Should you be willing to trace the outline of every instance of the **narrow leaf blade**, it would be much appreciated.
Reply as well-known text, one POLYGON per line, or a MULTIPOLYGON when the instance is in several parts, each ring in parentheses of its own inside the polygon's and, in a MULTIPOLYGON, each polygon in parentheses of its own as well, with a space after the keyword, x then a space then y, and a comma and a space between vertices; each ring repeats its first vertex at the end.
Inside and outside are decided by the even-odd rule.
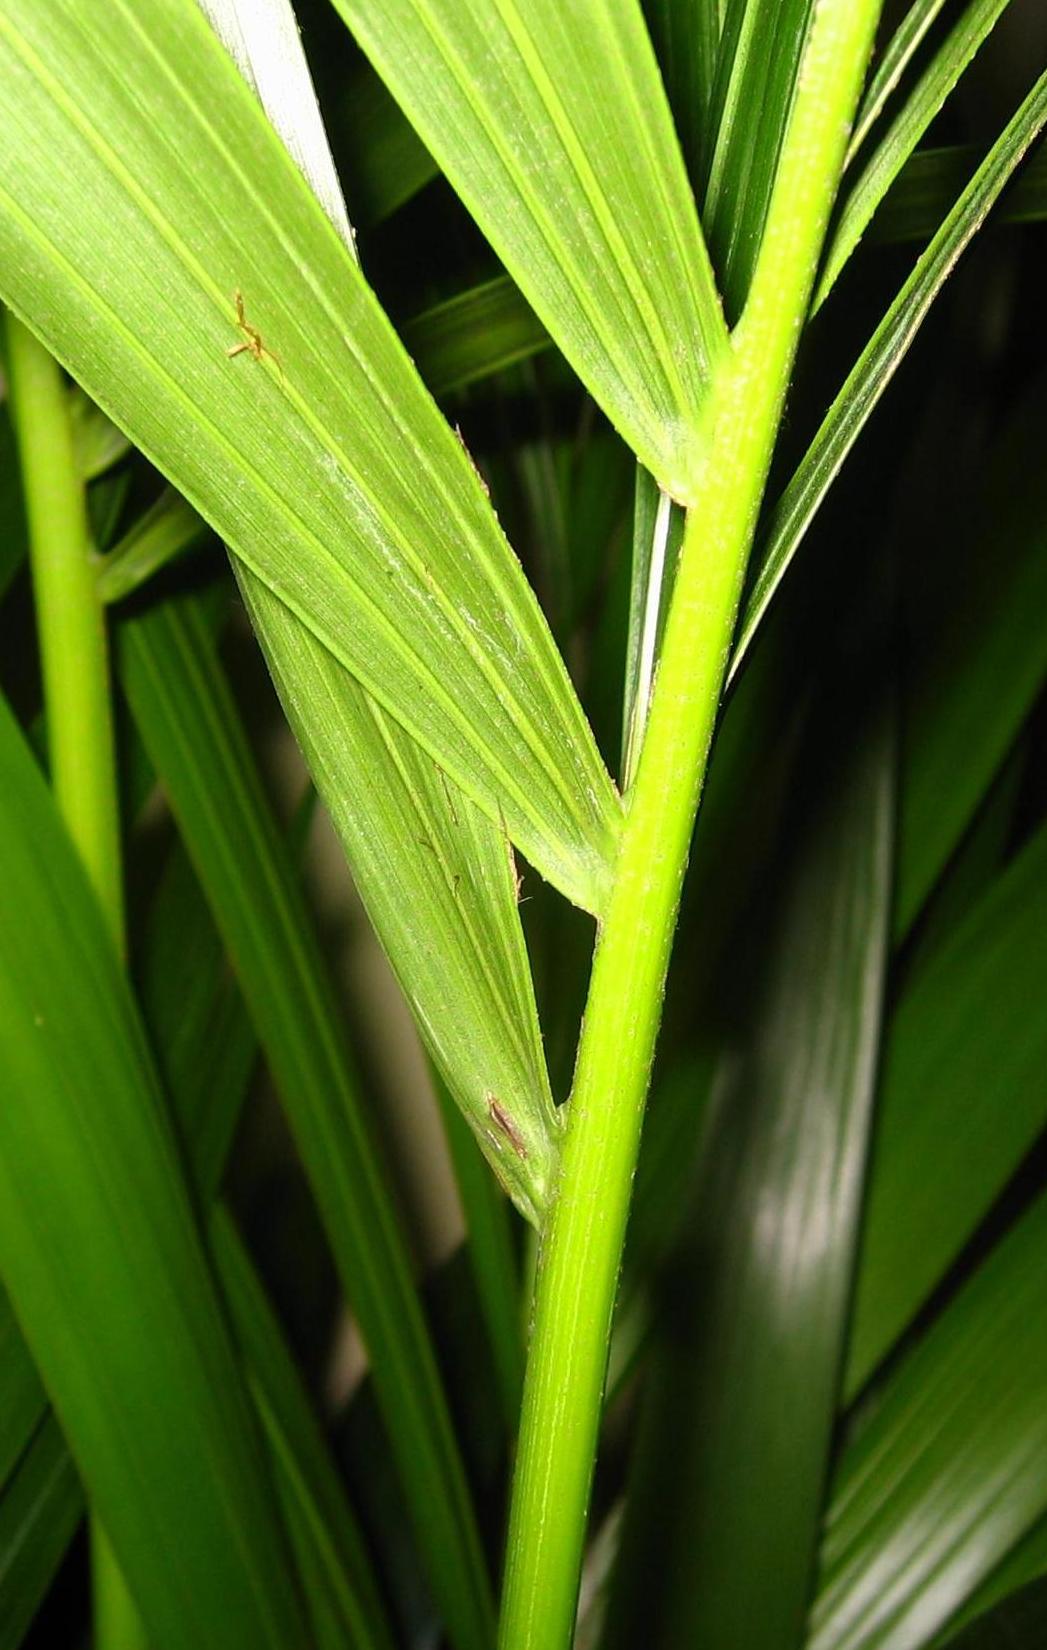
POLYGON ((335 0, 342 15, 559 347, 638 456, 670 494, 687 499, 696 483, 702 443, 699 426, 706 380, 727 345, 725 329, 686 174, 637 0, 590 0, 582 13, 551 0, 479 0, 468 8, 453 0, 335 0))

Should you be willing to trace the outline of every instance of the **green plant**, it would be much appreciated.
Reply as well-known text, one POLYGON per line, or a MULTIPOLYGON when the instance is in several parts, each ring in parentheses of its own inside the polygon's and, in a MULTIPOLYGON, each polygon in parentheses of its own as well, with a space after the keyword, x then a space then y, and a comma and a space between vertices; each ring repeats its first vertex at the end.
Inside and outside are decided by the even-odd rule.
POLYGON ((0 1271, 5 1285, 0 1453, 0 1646, 86 1631, 65 1552, 87 1506, 95 1646, 451 1644, 465 1650, 561 1650, 567 1644, 833 1650, 1038 1640, 1047 1552, 1047 1334, 1042 1307, 1047 825, 1036 777, 1047 666, 1043 360, 1033 268, 1047 211, 1047 71, 1035 63, 1003 126, 941 148, 920 147, 944 105, 951 118, 982 43, 1037 38, 1006 0, 919 0, 883 20, 873 0, 649 0, 346 0, 302 12, 365 270, 285 0, 5 0, 0 10, 0 295, 7 305, 0 545, 7 699, 0 708, 0 1271), (438 1301, 419 1296, 410 1241, 376 1128, 375 1074, 354 1058, 300 866, 310 798, 290 823, 274 812, 226 642, 241 603, 429 1057, 467 1229, 438 1301), (370 1365, 333 1452, 288 1341, 314 1380, 318 1325, 290 1315, 332 1262, 370 1365), (298 1240, 265 1241, 256 1064, 276 1088, 311 1199, 298 1240), (897 428, 866 424, 914 346, 925 368, 890 389, 897 428), (945 285, 991 211, 993 257, 945 285), (958 288, 951 312, 916 340, 937 298, 958 288), (957 451, 971 473, 940 497, 957 451), (30 592, 40 658, 24 642, 30 592))

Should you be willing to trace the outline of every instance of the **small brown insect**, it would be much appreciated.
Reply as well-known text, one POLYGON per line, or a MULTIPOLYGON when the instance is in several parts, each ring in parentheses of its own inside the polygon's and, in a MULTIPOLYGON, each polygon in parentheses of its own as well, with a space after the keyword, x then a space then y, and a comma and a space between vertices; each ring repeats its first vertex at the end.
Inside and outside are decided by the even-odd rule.
POLYGON ((487 1098, 489 1116, 508 1140, 513 1150, 520 1159, 526 1160, 528 1154, 526 1144, 513 1119, 496 1096, 490 1094, 487 1098))
POLYGON ((263 342, 260 332, 246 320, 244 301, 242 293, 238 288, 234 294, 238 329, 243 335, 243 341, 227 349, 226 354, 229 359, 244 353, 250 354, 254 360, 261 362, 266 355, 275 363, 282 373, 282 366, 278 358, 263 342))

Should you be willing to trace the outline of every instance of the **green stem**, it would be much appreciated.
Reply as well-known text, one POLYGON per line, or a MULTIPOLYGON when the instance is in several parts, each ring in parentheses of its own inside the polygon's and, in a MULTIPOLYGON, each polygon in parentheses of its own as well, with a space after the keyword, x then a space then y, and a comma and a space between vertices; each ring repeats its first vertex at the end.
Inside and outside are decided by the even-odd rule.
POLYGON ((84 485, 76 462, 66 389, 58 364, 21 322, 9 315, 7 325, 12 417, 19 448, 42 669, 51 780, 58 808, 95 889, 118 951, 123 955, 123 904, 114 746, 105 624, 93 567, 84 485))
MULTIPOLYGON (((17 319, 7 316, 7 336, 11 410, 20 458, 42 671, 51 781, 58 809, 85 867, 120 957, 126 952, 115 754, 106 627, 95 574, 84 484, 76 459, 66 386, 56 360, 17 319)), ((92 1562, 96 1650, 138 1650, 145 1640, 136 1611, 101 1525, 92 1520, 92 1562)))
POLYGON ((712 389, 710 445, 698 495, 692 500, 636 782, 632 788, 611 900, 597 945, 557 1190, 543 1234, 511 1515, 500 1639, 501 1650, 562 1650, 570 1644, 616 1285, 646 1094, 681 886, 749 550, 794 357, 879 8, 875 0, 821 0, 812 28, 746 310, 734 335, 732 355, 712 389))

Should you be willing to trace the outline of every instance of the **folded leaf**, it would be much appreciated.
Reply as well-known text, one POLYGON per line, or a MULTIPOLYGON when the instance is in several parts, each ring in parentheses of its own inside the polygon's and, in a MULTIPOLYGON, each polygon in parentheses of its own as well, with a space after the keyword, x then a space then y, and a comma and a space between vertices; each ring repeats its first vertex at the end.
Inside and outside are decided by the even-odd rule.
POLYGON ((581 904, 600 909, 619 831, 620 807, 537 603, 502 534, 469 456, 439 414, 345 247, 193 0, 157 0, 145 10, 111 0, 15 0, 0 17, 0 108, 9 159, 0 193, 0 292, 230 545, 409 731, 549 879, 581 904))
POLYGON ((6 871, 0 886, 0 1183, 0 1269, 96 1511, 111 1541, 154 1645, 179 1650, 187 1640, 222 1650, 303 1642, 298 1607, 234 1356, 214 1292, 142 1031, 94 896, 8 709, 0 705, 0 854, 6 871))
POLYGON ((245 600, 269 651, 269 663, 285 709, 346 851, 356 886, 410 1005, 427 1046, 497 1175, 523 1212, 537 1225, 551 1192, 558 1156, 559 1127, 550 1092, 523 935, 508 841, 451 785, 430 757, 401 732, 258 581, 241 574, 245 600))
POLYGON ((711 147, 702 215, 729 316, 734 321, 742 311, 761 241, 796 79, 813 9, 813 0, 731 0, 725 19, 710 119, 715 140, 711 147))
POLYGON ((687 177, 638 0, 588 0, 582 9, 548 0, 355 0, 335 0, 338 9, 549 332, 612 422, 666 490, 684 500, 695 491, 702 449, 701 410, 710 371, 727 346, 725 328, 687 177))

